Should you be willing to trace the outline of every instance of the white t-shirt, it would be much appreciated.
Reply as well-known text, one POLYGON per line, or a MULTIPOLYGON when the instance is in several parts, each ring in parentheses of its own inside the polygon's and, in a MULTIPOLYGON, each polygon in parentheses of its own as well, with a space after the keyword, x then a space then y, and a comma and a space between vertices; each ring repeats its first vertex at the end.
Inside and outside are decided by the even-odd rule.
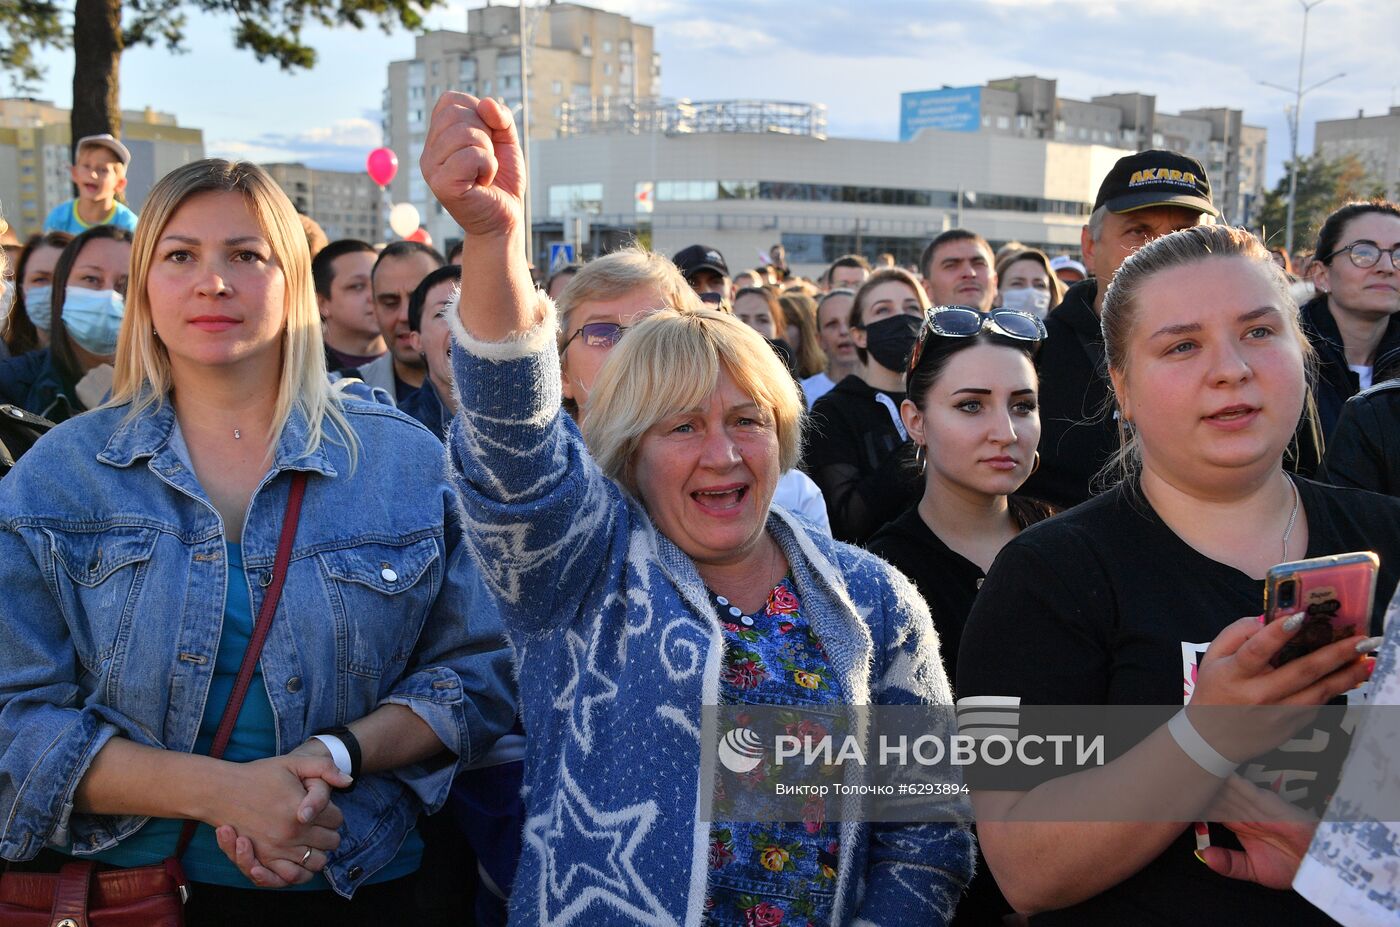
POLYGON ((794 469, 786 472, 780 477, 772 502, 788 511, 799 515, 814 523, 830 537, 831 532, 826 505, 821 490, 813 480, 800 470, 794 469))
POLYGON ((1373 384, 1373 374, 1374 370, 1373 366, 1367 365, 1348 365, 1350 369, 1358 375, 1360 383, 1360 390, 1368 390, 1373 384))
POLYGON ((835 382, 823 371, 802 380, 801 385, 809 411, 817 399, 818 399, 835 387, 835 382))

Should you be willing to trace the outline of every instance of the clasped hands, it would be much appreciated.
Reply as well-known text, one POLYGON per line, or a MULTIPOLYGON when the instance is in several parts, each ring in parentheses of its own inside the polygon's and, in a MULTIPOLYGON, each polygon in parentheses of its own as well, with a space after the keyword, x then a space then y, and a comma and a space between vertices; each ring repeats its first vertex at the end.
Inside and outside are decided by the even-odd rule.
POLYGON ((338 770, 325 747, 313 739, 285 755, 244 763, 231 763, 220 804, 211 821, 218 846, 256 887, 281 888, 306 882, 327 865, 328 855, 340 845, 339 829, 345 817, 331 800, 332 789, 349 787, 352 779, 338 770))

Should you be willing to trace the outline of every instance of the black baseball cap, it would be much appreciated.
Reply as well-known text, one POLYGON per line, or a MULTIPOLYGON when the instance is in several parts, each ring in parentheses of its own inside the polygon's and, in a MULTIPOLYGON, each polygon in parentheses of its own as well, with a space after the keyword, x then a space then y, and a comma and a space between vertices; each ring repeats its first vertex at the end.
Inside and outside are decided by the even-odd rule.
POLYGON ((1109 212, 1124 213, 1156 206, 1180 206, 1215 216, 1219 214, 1211 199, 1210 185, 1205 168, 1198 160, 1174 151, 1158 149, 1150 149, 1121 158, 1110 171, 1100 186, 1093 208, 1106 207, 1109 212))
POLYGON ((710 270, 727 278, 730 274, 724 258, 719 250, 708 245, 697 244, 686 247, 673 256, 673 262, 688 281, 699 270, 710 270))

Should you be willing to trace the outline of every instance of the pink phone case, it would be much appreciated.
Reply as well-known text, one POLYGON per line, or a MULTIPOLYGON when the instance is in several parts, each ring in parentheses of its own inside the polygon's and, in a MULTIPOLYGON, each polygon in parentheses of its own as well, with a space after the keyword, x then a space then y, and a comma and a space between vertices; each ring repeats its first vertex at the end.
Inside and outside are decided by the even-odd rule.
POLYGON ((1281 564, 1270 569, 1266 580, 1265 599, 1265 622, 1271 622, 1282 616, 1302 612, 1305 616, 1304 625, 1271 661, 1278 666, 1333 642, 1368 632, 1374 599, 1379 560, 1373 552, 1356 552, 1281 564))

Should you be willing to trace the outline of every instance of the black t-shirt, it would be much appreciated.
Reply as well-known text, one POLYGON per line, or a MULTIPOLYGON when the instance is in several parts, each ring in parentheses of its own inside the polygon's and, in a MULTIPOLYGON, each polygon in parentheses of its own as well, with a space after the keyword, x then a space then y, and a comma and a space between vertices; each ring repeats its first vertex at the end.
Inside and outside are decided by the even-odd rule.
MULTIPOLYGON (((951 679, 954 673, 964 626, 985 576, 980 567, 953 550, 930 529, 915 505, 875 534, 865 547, 888 562, 913 581, 930 609, 938 635, 941 656, 951 679)), ((1050 510, 1043 503, 1021 497, 1011 497, 1012 514, 1022 529, 1050 515, 1050 510)))
MULTIPOLYGON (((1208 644, 1230 623, 1263 611, 1263 583, 1192 549, 1164 524, 1139 492, 1122 485, 1068 512, 1026 530, 1003 549, 983 585, 965 627, 958 658, 957 696, 1017 696, 1024 705, 1130 704, 1180 705, 1194 685, 1195 669, 1208 644)), ((1078 905, 1034 917, 1035 925, 1210 924, 1330 924, 1330 920, 1298 895, 1216 876, 1193 857, 1194 839, 1189 827, 1163 854, 1131 878, 1078 905)), ((1373 549, 1381 562, 1371 633, 1378 634, 1400 570, 1400 500, 1295 478, 1309 527, 1308 557, 1373 549)))
POLYGON ((913 507, 875 534, 867 545, 868 549, 893 565, 913 581, 930 609, 938 635, 940 651, 945 666, 952 676, 965 622, 984 577, 982 569, 947 546, 928 526, 919 513, 917 507, 913 507))
POLYGON ((816 402, 811 410, 802 467, 823 492, 834 538, 851 543, 863 544, 873 533, 918 500, 923 483, 912 463, 912 446, 895 422, 904 393, 875 390, 856 375, 849 375, 816 402))

